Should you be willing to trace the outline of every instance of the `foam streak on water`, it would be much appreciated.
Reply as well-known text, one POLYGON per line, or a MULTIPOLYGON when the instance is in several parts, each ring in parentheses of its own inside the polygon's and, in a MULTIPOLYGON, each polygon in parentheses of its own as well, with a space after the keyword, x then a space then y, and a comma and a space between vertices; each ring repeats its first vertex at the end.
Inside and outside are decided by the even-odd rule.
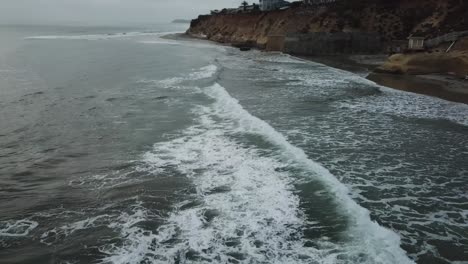
POLYGON ((24 219, 24 220, 1 222, 0 223, 0 238, 3 237, 25 237, 33 230, 39 225, 37 222, 29 220, 24 219))

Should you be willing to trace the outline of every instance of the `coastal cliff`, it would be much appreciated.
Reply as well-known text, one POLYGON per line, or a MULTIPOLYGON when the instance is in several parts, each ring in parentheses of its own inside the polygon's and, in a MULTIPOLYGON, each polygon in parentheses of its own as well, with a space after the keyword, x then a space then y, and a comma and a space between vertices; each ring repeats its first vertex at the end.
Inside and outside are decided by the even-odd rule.
POLYGON ((338 1, 334 4, 318 6, 309 6, 297 4, 286 10, 279 10, 267 12, 255 12, 230 14, 226 13, 199 16, 197 19, 193 20, 187 33, 193 36, 200 37, 222 43, 253 43, 260 48, 265 47, 269 36, 274 35, 306 34, 317 32, 333 33, 342 32, 356 32, 375 33, 379 35, 384 44, 396 40, 405 40, 411 34, 415 32, 423 32, 428 37, 455 30, 468 29, 468 4, 463 0, 416 0, 412 1, 404 0, 350 0, 348 1, 338 1))
MULTIPOLYGON (((375 69, 376 74, 398 74, 419 76, 423 75, 436 74, 436 78, 429 78, 441 88, 455 86, 457 92, 448 96, 439 92, 429 94, 450 100, 459 101, 460 94, 464 96, 462 102, 468 103, 465 77, 468 77, 468 35, 459 39, 456 43, 450 42, 438 43, 425 50, 419 51, 408 50, 408 36, 423 36, 427 39, 434 39, 464 31, 468 33, 468 0, 339 0, 331 4, 311 6, 296 2, 289 9, 266 12, 255 11, 249 12, 228 12, 224 11, 211 15, 203 15, 193 20, 186 33, 191 36, 242 47, 247 46, 270 50, 279 50, 289 54, 306 56, 347 54, 398 53, 388 57, 385 63, 375 69), (269 49, 270 45, 276 48, 269 49)), ((401 85, 386 84, 399 90, 401 85)), ((414 91, 424 93, 425 91, 414 91)))

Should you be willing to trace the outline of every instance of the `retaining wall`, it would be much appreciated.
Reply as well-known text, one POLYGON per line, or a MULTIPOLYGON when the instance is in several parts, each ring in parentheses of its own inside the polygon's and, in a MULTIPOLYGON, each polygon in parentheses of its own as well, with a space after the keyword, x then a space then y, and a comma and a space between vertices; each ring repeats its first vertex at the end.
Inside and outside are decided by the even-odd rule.
POLYGON ((289 35, 285 37, 283 52, 300 55, 324 55, 347 54, 372 54, 382 52, 383 46, 379 35, 375 33, 345 32, 334 33, 316 32, 318 33, 299 34, 289 35))

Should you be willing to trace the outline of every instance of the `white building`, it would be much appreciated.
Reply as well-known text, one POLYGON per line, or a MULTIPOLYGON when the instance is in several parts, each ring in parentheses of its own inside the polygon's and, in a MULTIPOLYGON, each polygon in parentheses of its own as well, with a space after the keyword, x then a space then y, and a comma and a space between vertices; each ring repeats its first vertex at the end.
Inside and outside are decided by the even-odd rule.
POLYGON ((276 9, 284 6, 285 5, 285 1, 283 0, 259 0, 260 10, 263 11, 267 11, 276 9))
POLYGON ((408 48, 411 50, 424 50, 424 42, 426 38, 424 36, 417 34, 413 34, 408 37, 409 43, 408 48))

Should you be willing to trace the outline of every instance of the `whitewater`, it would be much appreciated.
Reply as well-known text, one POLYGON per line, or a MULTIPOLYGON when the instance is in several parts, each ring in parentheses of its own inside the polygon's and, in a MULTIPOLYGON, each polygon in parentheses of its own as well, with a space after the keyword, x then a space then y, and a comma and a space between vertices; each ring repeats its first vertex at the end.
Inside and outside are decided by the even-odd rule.
MULTIPOLYGON (((223 263, 238 260, 253 263, 343 263, 357 262, 364 263, 412 263, 401 249, 398 235, 370 220, 369 212, 355 203, 348 194, 349 190, 326 169, 308 158, 304 151, 290 144, 286 138, 265 122, 251 115, 217 83, 211 86, 202 88, 194 87, 215 100, 211 107, 198 107, 193 111, 200 114, 200 124, 183 131, 184 136, 171 141, 155 145, 154 150, 143 157, 150 167, 160 168, 171 167, 193 179, 200 205, 195 208, 180 210, 191 201, 183 201, 166 221, 169 222, 148 237, 142 234, 142 230, 132 230, 122 229, 123 234, 133 239, 129 241, 130 248, 114 248, 115 255, 105 260, 109 263, 125 263, 138 257, 138 262, 149 261, 147 257, 154 254, 163 261, 179 260, 188 263, 219 261, 223 263), (300 177, 276 170, 284 166, 293 167, 310 172, 310 176, 322 182, 335 197, 338 210, 346 214, 350 226, 346 244, 335 245, 325 237, 312 242, 324 248, 303 247, 308 242, 302 238, 301 230, 306 225, 317 225, 321 223, 308 220, 299 208, 299 199, 292 190, 292 177, 296 182, 300 177), (260 150, 247 148, 229 138, 229 134, 256 134, 279 149, 273 157, 261 157, 260 150), (181 252, 193 252, 194 260, 180 256, 181 252), (152 246, 142 247, 149 242, 155 243, 156 250, 147 251, 152 246), (176 245, 163 245, 169 240, 181 241, 176 245)), ((210 65, 190 74, 187 78, 177 77, 159 81, 163 84, 175 87, 183 82, 209 78, 216 75, 217 66, 210 65)))

